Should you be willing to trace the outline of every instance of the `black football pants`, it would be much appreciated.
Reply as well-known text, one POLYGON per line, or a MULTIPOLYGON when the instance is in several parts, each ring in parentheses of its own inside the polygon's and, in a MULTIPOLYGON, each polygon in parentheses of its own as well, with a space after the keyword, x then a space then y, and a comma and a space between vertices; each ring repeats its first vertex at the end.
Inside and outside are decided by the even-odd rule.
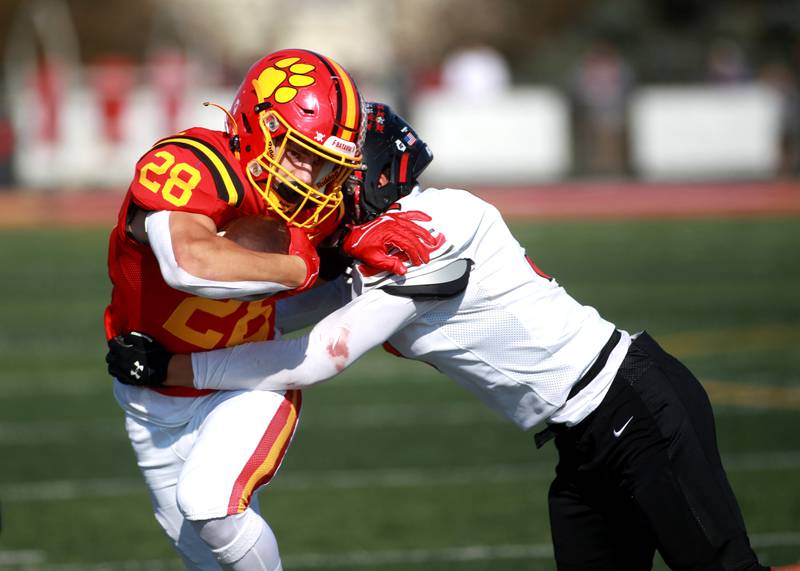
POLYGON ((568 571, 651 570, 655 549, 673 570, 763 570, 751 549, 740 510, 722 466, 716 442, 713 413, 707 396, 697 379, 685 366, 664 351, 644 332, 635 339, 604 401, 591 415, 574 427, 558 430, 555 441, 559 456, 555 479, 550 488, 549 503, 552 534, 558 570, 568 571))

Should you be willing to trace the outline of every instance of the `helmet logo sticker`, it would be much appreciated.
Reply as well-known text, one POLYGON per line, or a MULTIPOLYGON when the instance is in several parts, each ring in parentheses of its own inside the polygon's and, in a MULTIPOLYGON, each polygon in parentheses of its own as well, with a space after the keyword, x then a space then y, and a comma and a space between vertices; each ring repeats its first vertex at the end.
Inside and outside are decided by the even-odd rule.
POLYGON ((347 141, 335 136, 332 136, 327 139, 323 145, 323 147, 331 149, 345 154, 349 156, 355 156, 358 148, 354 142, 347 141))
POLYGON ((292 100, 297 96, 298 88, 313 85, 316 81, 314 77, 307 75, 316 68, 310 64, 300 63, 300 57, 289 57, 277 61, 274 65, 263 70, 257 79, 253 80, 253 85, 260 102, 262 102, 273 96, 276 103, 286 103, 292 100), (288 81, 288 85, 284 84, 288 81))

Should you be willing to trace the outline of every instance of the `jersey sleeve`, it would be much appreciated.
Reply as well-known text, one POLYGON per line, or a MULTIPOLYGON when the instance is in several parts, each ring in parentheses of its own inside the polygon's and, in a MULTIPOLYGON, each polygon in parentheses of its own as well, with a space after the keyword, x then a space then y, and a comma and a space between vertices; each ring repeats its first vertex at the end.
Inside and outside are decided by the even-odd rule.
POLYGON ((263 281, 233 281, 227 282, 204 279, 189 273, 178 265, 173 248, 169 221, 170 211, 157 211, 148 214, 146 220, 146 231, 151 249, 158 262, 162 277, 169 286, 175 289, 201 297, 212 299, 236 299, 242 301, 251 301, 261 299, 267 296, 286 291, 293 288, 280 283, 263 281))
POLYGON ((181 211, 204 214, 218 221, 228 206, 240 204, 244 191, 241 182, 233 175, 217 150, 211 145, 195 138, 175 137, 158 143, 137 162, 134 177, 129 189, 133 202, 145 210, 156 211, 160 210, 181 211))

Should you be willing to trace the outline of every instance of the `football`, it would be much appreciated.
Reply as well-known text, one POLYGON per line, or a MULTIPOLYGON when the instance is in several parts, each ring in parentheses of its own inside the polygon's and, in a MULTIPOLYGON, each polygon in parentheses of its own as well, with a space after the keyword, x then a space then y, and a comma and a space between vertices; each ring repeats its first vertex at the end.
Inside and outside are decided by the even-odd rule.
POLYGON ((290 238, 286 225, 283 221, 267 217, 254 215, 237 218, 226 225, 219 234, 245 248, 256 251, 268 253, 288 253, 290 238))

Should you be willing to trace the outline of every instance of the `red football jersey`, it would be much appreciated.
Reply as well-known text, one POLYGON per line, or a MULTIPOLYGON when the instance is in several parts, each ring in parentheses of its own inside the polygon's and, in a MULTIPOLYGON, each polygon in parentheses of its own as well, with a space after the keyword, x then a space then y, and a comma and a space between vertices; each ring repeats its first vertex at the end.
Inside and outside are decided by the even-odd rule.
MULTIPOLYGON (((105 313, 105 331, 107 338, 135 330, 151 335, 172 352, 196 352, 272 338, 274 333, 274 308, 271 299, 249 302, 234 300, 215 300, 199 297, 173 289, 163 280, 157 260, 149 246, 140 244, 126 235, 126 225, 129 207, 133 203, 147 211, 170 210, 200 213, 212 218, 218 227, 224 227, 232 218, 267 213, 267 204, 249 185, 238 161, 228 147, 228 140, 224 133, 195 127, 160 141, 138 161, 133 179, 120 210, 117 225, 110 234, 108 261, 109 274, 113 285, 111 302, 105 313)), ((165 388, 158 391, 168 394, 193 396, 202 393, 193 389, 165 388)))

